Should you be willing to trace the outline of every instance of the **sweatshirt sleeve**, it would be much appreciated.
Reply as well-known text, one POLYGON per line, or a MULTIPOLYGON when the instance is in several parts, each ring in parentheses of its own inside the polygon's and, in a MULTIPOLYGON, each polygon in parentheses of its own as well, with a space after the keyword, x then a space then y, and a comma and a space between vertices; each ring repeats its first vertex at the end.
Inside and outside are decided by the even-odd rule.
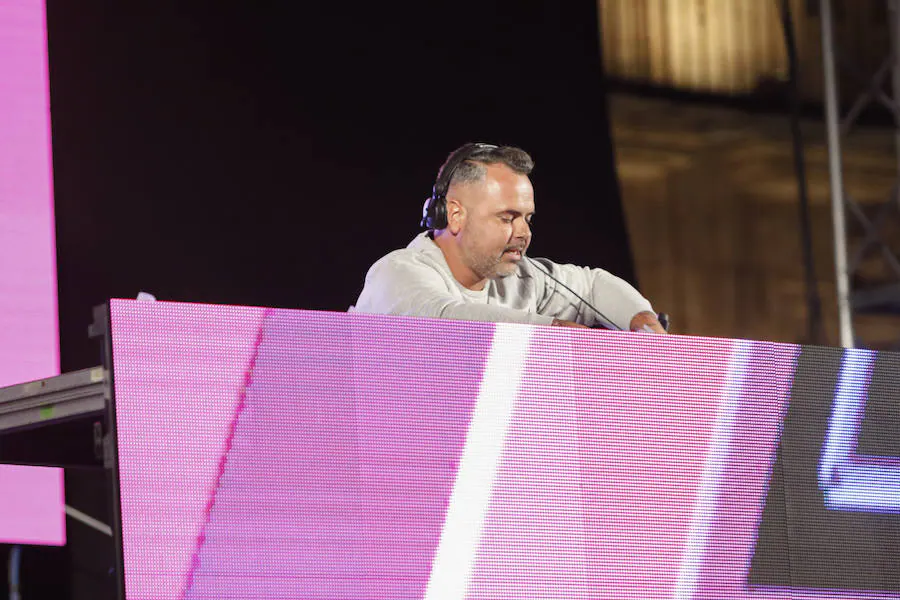
POLYGON ((541 313, 557 318, 571 320, 590 326, 597 324, 609 327, 610 323, 619 329, 628 330, 633 317, 639 313, 653 310, 651 303, 626 281, 602 269, 555 263, 546 259, 534 259, 539 265, 532 265, 538 279, 543 281, 543 294, 539 309, 541 313), (603 314, 599 314, 580 300, 570 291, 546 275, 547 271, 592 305, 603 314))
POLYGON ((488 304, 468 303, 456 298, 448 291, 446 282, 434 268, 417 260, 394 260, 390 255, 374 264, 366 275, 364 288, 355 307, 357 312, 479 321, 504 322, 547 325, 552 323, 554 317, 488 304))

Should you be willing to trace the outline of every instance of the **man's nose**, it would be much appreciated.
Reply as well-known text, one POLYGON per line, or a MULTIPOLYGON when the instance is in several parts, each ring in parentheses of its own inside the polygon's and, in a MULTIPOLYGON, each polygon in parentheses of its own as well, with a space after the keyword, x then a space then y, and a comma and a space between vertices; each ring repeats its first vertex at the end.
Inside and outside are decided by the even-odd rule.
POLYGON ((516 219, 513 233, 514 237, 519 238, 526 239, 530 239, 531 235, 531 230, 529 225, 525 219, 516 219))

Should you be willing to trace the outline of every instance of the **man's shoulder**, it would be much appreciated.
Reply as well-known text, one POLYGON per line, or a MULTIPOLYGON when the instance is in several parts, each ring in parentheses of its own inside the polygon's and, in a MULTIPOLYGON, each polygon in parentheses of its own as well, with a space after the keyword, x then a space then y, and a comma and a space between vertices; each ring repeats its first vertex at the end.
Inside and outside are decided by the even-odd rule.
POLYGON ((401 264, 418 263, 428 261, 433 261, 435 258, 434 253, 420 248, 407 247, 394 250, 380 258, 375 264, 383 263, 392 264, 401 264))
POLYGON ((379 259, 372 265, 372 269, 378 268, 398 266, 411 263, 421 259, 419 256, 422 253, 407 247, 394 250, 385 255, 379 259))
POLYGON ((440 269, 441 265, 439 259, 440 251, 432 242, 430 247, 417 238, 406 247, 394 250, 385 255, 375 262, 370 269, 370 273, 382 271, 393 271, 425 266, 435 269, 440 269))

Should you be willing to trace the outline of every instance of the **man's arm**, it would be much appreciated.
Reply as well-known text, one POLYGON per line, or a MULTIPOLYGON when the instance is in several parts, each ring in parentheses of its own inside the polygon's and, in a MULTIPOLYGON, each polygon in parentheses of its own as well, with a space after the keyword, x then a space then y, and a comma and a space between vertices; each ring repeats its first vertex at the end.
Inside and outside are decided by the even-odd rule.
POLYGON ((560 265, 546 259, 535 259, 540 265, 532 265, 536 278, 544 284, 543 299, 539 307, 539 312, 561 320, 571 321, 589 326, 598 325, 626 330, 665 333, 649 301, 632 286, 622 279, 604 270, 570 265, 560 265), (570 291, 546 275, 544 269, 567 286, 570 291), (582 297, 603 315, 598 313, 575 296, 575 294, 582 297))
POLYGON ((367 274, 364 288, 355 307, 358 312, 480 321, 521 323, 547 325, 553 324, 553 317, 499 306, 466 302, 455 297, 448 289, 448 283, 436 269, 418 260, 394 260, 389 256, 376 263, 367 274))

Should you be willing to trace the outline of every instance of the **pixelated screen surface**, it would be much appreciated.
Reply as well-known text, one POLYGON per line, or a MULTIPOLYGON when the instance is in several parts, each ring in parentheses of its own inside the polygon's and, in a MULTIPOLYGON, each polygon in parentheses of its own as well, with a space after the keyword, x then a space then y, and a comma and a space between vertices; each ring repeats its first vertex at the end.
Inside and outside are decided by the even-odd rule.
POLYGON ((0 543, 9 544, 23 544, 61 546, 66 544, 65 525, 64 474, 62 468, 0 464, 0 543))
POLYGON ((0 154, 0 387, 55 375, 59 373, 56 274, 50 143, 49 93, 44 0, 3 0, 0 4, 0 154))
MULTIPOLYGON (((900 598, 900 588, 884 577, 843 585, 785 581, 772 565, 784 564, 813 573, 830 567, 759 534, 780 525, 770 512, 789 503, 771 496, 786 438, 780 436, 793 399, 803 394, 794 373, 809 357, 805 348, 784 344, 300 311, 115 300, 111 304, 113 364, 125 585, 127 598, 850 598, 900 598)), ((805 445, 824 448, 824 429, 800 433, 805 445)), ((897 549, 877 544, 872 551, 887 561, 897 549)), ((829 412, 832 397, 820 399, 829 412)))

